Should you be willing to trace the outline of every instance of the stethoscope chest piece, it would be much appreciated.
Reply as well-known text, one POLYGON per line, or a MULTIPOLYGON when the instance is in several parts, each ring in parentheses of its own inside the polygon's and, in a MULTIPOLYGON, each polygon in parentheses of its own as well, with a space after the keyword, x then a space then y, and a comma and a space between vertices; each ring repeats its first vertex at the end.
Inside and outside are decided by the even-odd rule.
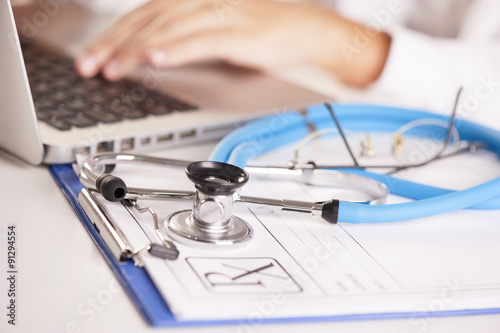
POLYGON ((195 242, 214 245, 221 245, 225 246, 241 244, 246 242, 252 238, 253 231, 250 225, 242 219, 232 215, 232 207, 236 193, 248 180, 248 174, 242 169, 226 163, 204 161, 189 164, 186 169, 187 177, 195 184, 196 192, 194 198, 192 210, 183 210, 169 215, 165 222, 168 234, 179 242, 195 242))

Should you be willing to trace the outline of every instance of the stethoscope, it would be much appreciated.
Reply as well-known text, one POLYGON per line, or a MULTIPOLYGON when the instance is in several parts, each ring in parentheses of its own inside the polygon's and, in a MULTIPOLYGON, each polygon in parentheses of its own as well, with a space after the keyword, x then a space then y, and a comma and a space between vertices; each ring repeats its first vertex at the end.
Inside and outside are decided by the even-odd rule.
MULTIPOLYGON (((193 200, 192 209, 172 213, 165 221, 166 232, 173 238, 180 241, 198 242, 219 245, 232 245, 247 242, 252 236, 252 227, 245 221, 232 215, 233 203, 239 203, 268 207, 276 210, 318 215, 330 223, 374 223, 404 221, 432 216, 466 208, 481 209, 500 209, 500 177, 461 191, 455 191, 416 183, 391 176, 367 171, 362 168, 351 168, 340 171, 328 166, 326 171, 316 164, 298 165, 283 167, 250 167, 245 165, 251 158, 306 136, 312 125, 318 128, 332 126, 331 116, 324 104, 308 108, 307 112, 289 112, 260 119, 236 129, 217 144, 208 161, 190 162, 137 155, 106 153, 90 157, 83 163, 80 179, 83 185, 99 192, 108 200, 117 201, 147 197, 151 198, 193 200), (264 174, 268 177, 272 174, 316 184, 315 177, 329 177, 327 183, 343 186, 352 186, 361 191, 367 192, 371 198, 362 202, 353 202, 331 199, 320 202, 309 202, 251 197, 239 195, 240 188, 248 181, 249 175, 264 174), (166 166, 185 167, 187 176, 195 184, 196 192, 155 190, 142 188, 128 188, 122 179, 108 173, 107 168, 122 163, 147 163, 166 166), (393 204, 372 204, 382 203, 389 192, 412 199, 412 202, 393 204), (264 131, 266 136, 265 146, 261 137, 264 131)), ((425 118, 450 122, 450 117, 420 111, 389 107, 364 105, 335 105, 336 114, 344 129, 362 131, 370 130, 393 131, 410 122, 425 118)), ((461 139, 470 142, 480 142, 490 151, 500 155, 500 132, 465 120, 451 120, 461 139)))
MULTIPOLYGON (((201 161, 193 162, 133 154, 111 153, 102 153, 89 157, 81 166, 80 181, 85 187, 98 192, 107 200, 113 202, 127 202, 133 204, 139 199, 192 200, 192 209, 172 213, 165 221, 166 230, 171 237, 182 242, 191 241, 215 245, 233 245, 246 242, 252 237, 253 231, 250 225, 242 219, 231 214, 234 203, 243 204, 274 210, 318 216, 331 223, 337 223, 338 200, 330 200, 315 202, 247 196, 240 194, 241 188, 248 182, 250 172, 251 177, 268 178, 295 181, 310 185, 328 186, 353 190, 362 194, 359 200, 360 204, 383 204, 389 192, 388 187, 381 182, 354 174, 343 173, 335 170, 321 170, 313 168, 291 169, 284 168, 250 167, 246 170, 230 164, 216 161, 201 161), (109 174, 117 164, 145 164, 185 168, 186 176, 194 183, 195 191, 168 190, 127 187, 122 178, 109 174)), ((155 226, 157 233, 161 233, 159 227, 155 226)))

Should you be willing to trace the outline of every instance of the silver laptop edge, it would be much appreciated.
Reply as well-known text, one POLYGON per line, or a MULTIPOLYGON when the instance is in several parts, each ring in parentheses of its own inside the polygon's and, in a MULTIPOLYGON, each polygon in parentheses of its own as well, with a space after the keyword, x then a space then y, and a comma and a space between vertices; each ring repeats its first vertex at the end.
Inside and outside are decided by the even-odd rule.
POLYGON ((21 53, 19 40, 9 0, 1 0, 0 5, 0 45, 2 45, 0 59, 0 147, 18 156, 31 164, 39 164, 43 162, 44 152, 38 126, 35 120, 36 116, 23 58, 21 53))

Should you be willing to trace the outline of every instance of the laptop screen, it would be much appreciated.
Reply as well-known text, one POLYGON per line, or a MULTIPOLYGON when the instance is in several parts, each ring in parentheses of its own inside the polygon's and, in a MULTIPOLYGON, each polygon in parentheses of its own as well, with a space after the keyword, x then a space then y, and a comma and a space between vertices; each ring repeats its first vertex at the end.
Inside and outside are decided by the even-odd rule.
POLYGON ((18 36, 15 25, 10 0, 0 0, 0 51, 0 71, 1 75, 0 80, 0 147, 9 152, 32 164, 40 164, 43 159, 43 145, 40 136, 31 94, 28 82, 18 36))

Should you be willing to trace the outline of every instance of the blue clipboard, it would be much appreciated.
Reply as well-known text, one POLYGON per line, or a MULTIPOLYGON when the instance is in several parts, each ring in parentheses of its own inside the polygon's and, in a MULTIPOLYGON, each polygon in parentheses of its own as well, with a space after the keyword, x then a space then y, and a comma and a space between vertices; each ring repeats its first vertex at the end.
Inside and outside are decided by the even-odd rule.
MULTIPOLYGON (((49 169, 53 177, 64 193, 87 231, 97 246, 124 289, 137 308, 148 322, 153 326, 168 327, 223 325, 234 325, 249 324, 245 319, 204 321, 178 321, 171 312, 145 269, 135 266, 131 260, 121 261, 116 260, 94 226, 80 206, 77 200, 80 191, 84 188, 70 165, 51 165, 49 169)), ((315 322, 385 319, 412 318, 412 319, 434 317, 475 315, 500 313, 500 308, 480 309, 425 312, 398 312, 367 314, 361 314, 330 316, 283 318, 265 318, 261 322, 270 323, 315 322)))

